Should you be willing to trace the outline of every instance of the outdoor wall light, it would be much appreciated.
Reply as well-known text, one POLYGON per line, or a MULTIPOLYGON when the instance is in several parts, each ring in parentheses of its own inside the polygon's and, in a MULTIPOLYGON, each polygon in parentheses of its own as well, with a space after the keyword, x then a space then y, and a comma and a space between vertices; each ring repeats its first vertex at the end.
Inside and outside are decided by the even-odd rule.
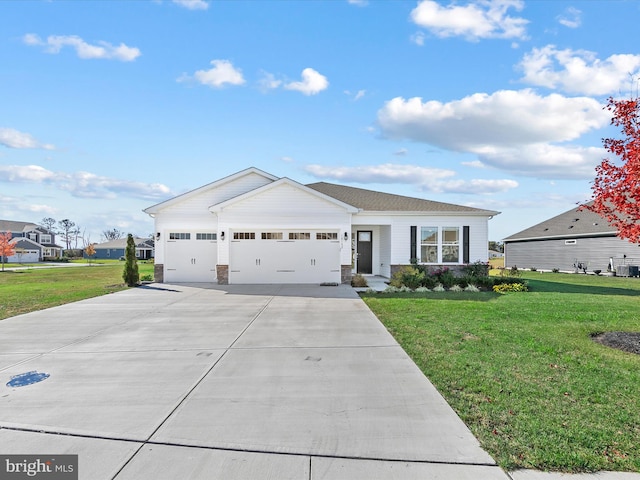
POLYGON ((156 239, 159 240, 161 235, 160 231, 159 233, 158 231, 156 234, 156 239))
POLYGON ((348 236, 348 232, 345 231, 344 236, 344 240, 347 241, 349 237, 348 236))
POLYGON ((224 241, 225 237, 225 233, 226 232, 222 231, 220 236, 222 241, 224 241))

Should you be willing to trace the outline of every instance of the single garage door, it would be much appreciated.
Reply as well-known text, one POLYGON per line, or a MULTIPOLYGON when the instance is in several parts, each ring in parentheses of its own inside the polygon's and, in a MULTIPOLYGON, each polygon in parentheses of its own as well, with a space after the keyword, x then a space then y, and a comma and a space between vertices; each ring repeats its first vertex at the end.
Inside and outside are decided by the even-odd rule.
POLYGON ((215 232, 170 232, 166 233, 165 252, 164 281, 168 283, 175 282, 215 282, 217 277, 216 267, 217 261, 217 237, 215 232))
POLYGON ((340 244, 337 231, 298 231, 282 230, 260 231, 243 230, 232 232, 230 247, 230 268, 229 283, 237 284, 302 283, 308 284, 340 283, 340 244))

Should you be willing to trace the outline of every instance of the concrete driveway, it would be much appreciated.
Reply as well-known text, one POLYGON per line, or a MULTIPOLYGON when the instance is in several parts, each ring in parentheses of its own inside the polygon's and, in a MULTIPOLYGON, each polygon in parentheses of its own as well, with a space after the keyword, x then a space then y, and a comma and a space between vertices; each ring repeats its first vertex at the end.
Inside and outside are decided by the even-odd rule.
POLYGON ((351 287, 167 285, 155 284, 0 321, 0 454, 78 454, 80 479, 296 479, 508 479, 351 287), (7 386, 13 376, 33 371, 50 375, 45 380, 25 386, 7 386))

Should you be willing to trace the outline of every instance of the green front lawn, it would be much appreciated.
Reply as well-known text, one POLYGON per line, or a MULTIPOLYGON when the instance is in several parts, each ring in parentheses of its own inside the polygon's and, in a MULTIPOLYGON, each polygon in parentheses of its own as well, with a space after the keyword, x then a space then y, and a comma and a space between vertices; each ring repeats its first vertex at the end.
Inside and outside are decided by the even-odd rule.
POLYGON ((605 470, 640 471, 640 356, 615 350, 593 342, 590 336, 603 331, 640 331, 640 279, 526 272, 523 276, 529 281, 530 292, 500 295, 492 292, 473 293, 363 294, 366 302, 501 466, 506 469, 528 468, 573 472, 605 470))
MULTIPOLYGON (((123 283, 122 274, 125 263, 114 261, 100 265, 77 267, 36 268, 24 270, 0 272, 0 320, 13 316, 113 292, 127 288, 123 283)), ((138 263, 140 276, 153 274, 153 263, 138 263)))

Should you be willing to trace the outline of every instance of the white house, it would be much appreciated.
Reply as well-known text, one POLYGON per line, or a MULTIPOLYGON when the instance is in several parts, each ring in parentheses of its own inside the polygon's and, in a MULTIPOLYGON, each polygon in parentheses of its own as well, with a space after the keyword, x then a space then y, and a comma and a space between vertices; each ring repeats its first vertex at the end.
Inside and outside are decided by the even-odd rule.
POLYGON ((303 185, 287 178, 279 178, 255 168, 249 168, 143 210, 155 219, 155 279, 160 282, 215 282, 220 284, 279 283, 348 283, 355 272, 390 277, 395 270, 414 261, 435 266, 459 267, 470 262, 487 261, 488 220, 500 212, 449 204, 327 183, 303 185))

